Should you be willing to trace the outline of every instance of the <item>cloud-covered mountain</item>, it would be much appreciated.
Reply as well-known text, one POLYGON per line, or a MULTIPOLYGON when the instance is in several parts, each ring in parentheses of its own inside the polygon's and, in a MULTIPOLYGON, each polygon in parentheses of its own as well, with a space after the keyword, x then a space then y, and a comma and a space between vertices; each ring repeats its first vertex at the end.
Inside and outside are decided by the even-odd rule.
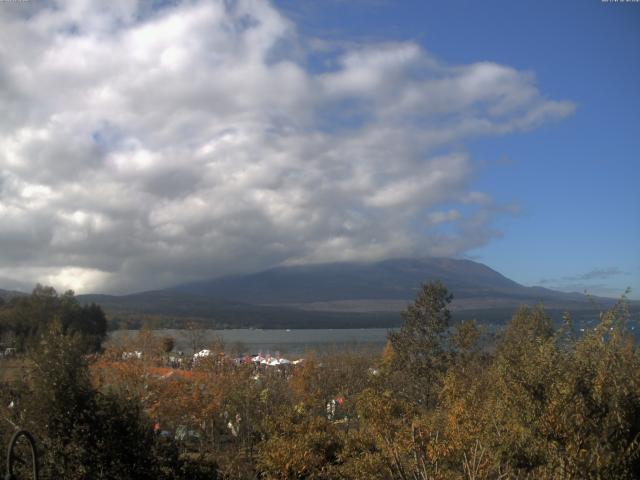
MULTIPOLYGON (((482 264, 468 260, 440 258, 421 259, 397 259, 368 263, 337 263, 275 268, 248 275, 225 276, 211 280, 180 285, 170 289, 139 293, 125 296, 87 295, 79 297, 85 302, 94 301, 102 305, 111 313, 147 313, 181 318, 190 317, 206 319, 218 325, 229 326, 296 327, 392 326, 400 323, 399 314, 415 296, 422 282, 441 280, 454 295, 452 309, 457 319, 475 318, 484 321, 501 323, 508 319, 519 305, 543 303, 555 316, 568 310, 581 315, 595 316, 597 310, 586 296, 576 293, 563 293, 539 287, 524 287, 482 264)), ((606 309, 614 300, 598 298, 598 302, 606 309)))
POLYGON ((172 289, 179 292, 255 304, 308 306, 324 302, 337 306, 341 302, 363 301, 373 307, 378 302, 399 301, 405 303, 413 299, 422 283, 435 280, 442 281, 454 295, 458 308, 471 304, 490 306, 492 301, 516 303, 538 301, 554 305, 558 302, 586 302, 588 298, 580 294, 569 294, 538 287, 524 287, 483 264, 469 260, 444 258, 424 258, 420 259, 394 259, 370 263, 338 263, 275 268, 249 275, 228 276, 211 280, 180 285, 172 289))

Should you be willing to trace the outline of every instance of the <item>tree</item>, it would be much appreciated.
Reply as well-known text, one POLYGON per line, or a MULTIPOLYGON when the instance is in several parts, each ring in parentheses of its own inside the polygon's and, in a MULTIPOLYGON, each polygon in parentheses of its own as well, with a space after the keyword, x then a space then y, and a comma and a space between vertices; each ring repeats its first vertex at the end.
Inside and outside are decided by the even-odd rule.
POLYGON ((38 343, 41 335, 48 330, 55 320, 59 322, 63 333, 78 333, 82 338, 83 347, 86 352, 93 352, 99 350, 102 342, 106 336, 107 324, 105 314, 99 306, 94 304, 86 305, 80 305, 72 291, 68 291, 59 296, 53 287, 42 286, 38 284, 29 296, 13 297, 2 310, 0 317, 1 328, 5 332, 11 332, 14 336, 17 348, 21 350, 38 343))
POLYGON ((390 333, 389 338, 394 354, 395 368, 409 377, 401 380, 403 393, 425 405, 431 404, 435 401, 439 383, 445 365, 444 358, 446 351, 444 345, 451 316, 447 307, 453 297, 441 282, 431 282, 423 285, 415 300, 402 314, 404 322, 399 331, 390 333))
POLYGON ((162 349, 164 353, 168 353, 172 352, 175 346, 175 339, 170 336, 166 336, 161 339, 162 347, 162 349))
POLYGON ((65 334, 60 322, 54 322, 31 354, 34 366, 28 387, 30 391, 25 395, 25 427, 35 433, 42 447, 44 472, 47 478, 84 479, 109 479, 130 478, 151 479, 162 478, 159 472, 159 463, 155 457, 156 441, 151 428, 151 422, 142 413, 140 404, 133 399, 128 399, 107 390, 100 392, 93 388, 84 355, 83 338, 77 334, 65 334))
POLYGON ((200 324, 191 320, 185 323, 186 331, 185 332, 189 346, 190 346, 193 354, 196 354, 202 347, 204 343, 205 337, 205 331, 200 324))

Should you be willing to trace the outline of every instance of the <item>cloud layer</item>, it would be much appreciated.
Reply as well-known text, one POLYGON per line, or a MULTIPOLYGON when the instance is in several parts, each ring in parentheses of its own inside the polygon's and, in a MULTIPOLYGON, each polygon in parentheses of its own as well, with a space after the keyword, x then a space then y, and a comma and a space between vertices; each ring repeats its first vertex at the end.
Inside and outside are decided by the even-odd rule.
POLYGON ((526 130, 573 113, 573 103, 548 99, 537 89, 533 74, 490 62, 448 66, 412 42, 363 44, 317 52, 291 22, 266 1, 184 1, 161 6, 127 0, 112 1, 108 10, 89 0, 5 4, 0 12, 0 278, 24 282, 39 281, 82 290, 126 291, 158 287, 186 280, 257 269, 279 264, 343 260, 366 260, 405 255, 455 255, 487 242, 497 234, 491 220, 505 208, 472 187, 476 168, 462 146, 471 138, 526 130))
POLYGON ((611 287, 609 285, 602 283, 602 281, 631 274, 628 271, 624 271, 617 267, 609 267, 605 268, 595 268, 589 271, 575 275, 556 278, 546 278, 539 280, 538 284, 543 285, 559 290, 571 292, 582 292, 587 291, 588 293, 612 296, 618 296, 624 293, 624 289, 611 287), (601 283, 594 283, 599 281, 601 283))

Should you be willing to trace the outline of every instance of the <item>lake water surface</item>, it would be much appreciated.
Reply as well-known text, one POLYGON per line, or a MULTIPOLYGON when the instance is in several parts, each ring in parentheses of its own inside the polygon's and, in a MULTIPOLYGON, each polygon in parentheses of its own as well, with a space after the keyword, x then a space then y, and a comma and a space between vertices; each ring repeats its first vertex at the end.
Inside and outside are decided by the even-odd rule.
MULTIPOLYGON (((319 351, 334 349, 368 349, 380 351, 384 346, 389 329, 381 328, 369 329, 307 329, 275 330, 247 329, 210 330, 195 331, 170 329, 157 330, 153 332, 159 336, 170 336, 176 341, 174 350, 192 354, 194 338, 199 348, 207 348, 219 337, 225 344, 227 350, 239 351, 250 354, 256 354, 260 352, 274 354, 279 351, 283 356, 300 355, 312 350, 319 351)), ((112 340, 116 342, 122 341, 127 337, 134 337, 138 332, 134 330, 119 330, 109 333, 112 340)))
MULTIPOLYGON (((370 350, 380 353, 386 341, 388 332, 396 329, 376 328, 363 329, 253 329, 199 330, 193 331, 181 329, 168 329, 154 330, 155 335, 172 337, 175 342, 174 351, 181 351, 189 355, 193 353, 194 339, 198 350, 210 347, 218 338, 223 341, 228 352, 248 354, 267 353, 274 354, 278 352, 285 357, 299 357, 310 351, 323 352, 334 350, 370 350)), ((136 337, 138 330, 117 330, 109 333, 112 342, 121 342, 128 337, 136 337)), ((597 321, 590 320, 586 322, 579 322, 574 326, 578 337, 593 328, 597 321)), ((494 335, 504 327, 500 325, 482 324, 481 330, 490 335, 484 340, 489 343, 494 335)), ((640 330, 632 326, 632 334, 640 340, 640 330)))

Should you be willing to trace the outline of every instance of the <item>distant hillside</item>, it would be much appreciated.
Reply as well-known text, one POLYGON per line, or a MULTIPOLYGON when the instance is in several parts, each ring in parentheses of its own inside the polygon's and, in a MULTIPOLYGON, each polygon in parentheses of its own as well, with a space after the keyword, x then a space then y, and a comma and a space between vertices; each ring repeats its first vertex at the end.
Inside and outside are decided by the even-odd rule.
POLYGON ((11 290, 8 290, 0 289, 0 298, 4 300, 8 300, 14 297, 27 295, 25 293, 11 290))
MULTIPOLYGON (((97 302, 112 316, 157 315, 170 324, 185 318, 197 319, 217 327, 302 328, 322 328, 396 326, 401 320, 399 314, 415 296, 421 284, 433 280, 441 280, 455 296, 452 308, 456 319, 475 318, 482 321, 505 322, 519 305, 543 303, 556 318, 568 310, 578 317, 593 317, 597 309, 585 295, 559 292, 539 287, 524 287, 483 264, 467 260, 435 258, 420 259, 395 259, 372 263, 341 263, 273 268, 259 273, 231 276, 180 285, 172 288, 121 296, 99 295, 79 295, 81 302, 97 302)), ((604 308, 612 304, 614 300, 598 298, 597 302, 604 308)))
POLYGON ((308 306, 317 311, 320 304, 332 305, 331 309, 340 308, 338 305, 359 303, 373 306, 377 304, 396 305, 411 301, 422 283, 435 280, 441 280, 453 294, 459 306, 471 305, 475 308, 515 305, 524 302, 544 302, 550 305, 585 304, 588 300, 585 295, 559 292, 539 287, 524 287, 483 264, 468 260, 440 258, 396 259, 372 263, 341 263, 275 268, 249 275, 232 276, 181 285, 171 289, 177 292, 200 295, 213 298, 268 305, 294 305, 298 308, 308 306))
POLYGON ((397 312, 311 312, 291 307, 266 306, 212 299, 205 296, 182 293, 169 290, 145 292, 122 296, 103 295, 99 294, 79 295, 78 299, 83 303, 95 302, 105 310, 113 321, 119 320, 137 327, 149 321, 159 327, 181 327, 186 319, 206 324, 212 328, 340 328, 390 327, 399 325, 400 319, 397 312), (134 318, 142 316, 146 318, 141 323, 134 318))

